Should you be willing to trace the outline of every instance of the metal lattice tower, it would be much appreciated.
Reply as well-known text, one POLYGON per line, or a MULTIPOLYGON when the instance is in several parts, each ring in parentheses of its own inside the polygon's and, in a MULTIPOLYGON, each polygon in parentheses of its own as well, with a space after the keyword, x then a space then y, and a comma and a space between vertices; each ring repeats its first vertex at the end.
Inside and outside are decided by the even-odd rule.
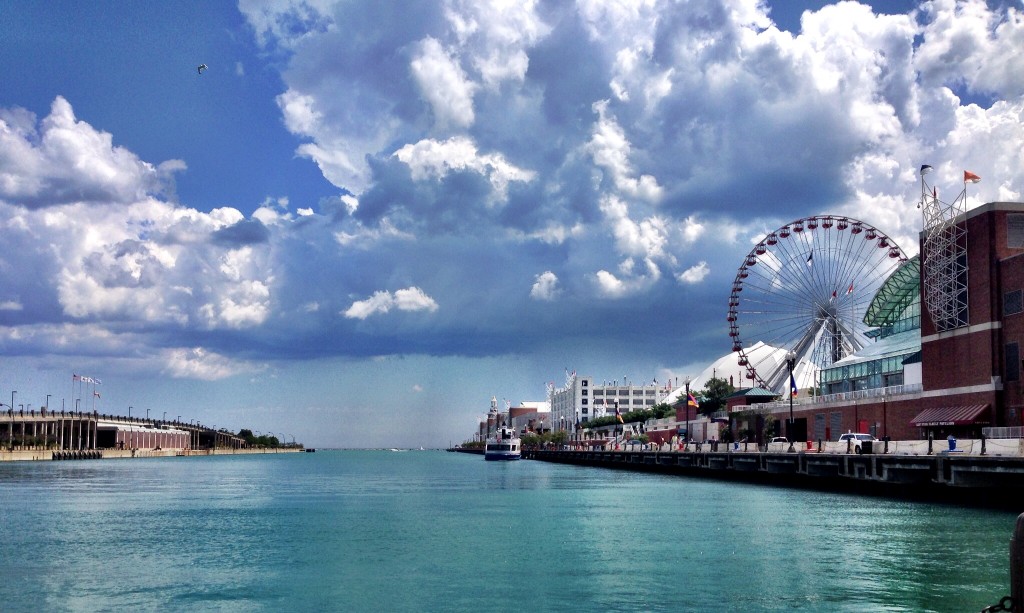
POLYGON ((921 200, 918 206, 922 209, 925 235, 924 245, 923 292, 924 303, 937 332, 947 331, 968 325, 968 271, 966 246, 967 240, 966 224, 963 215, 966 211, 966 182, 978 180, 976 176, 965 172, 965 188, 951 204, 938 200, 936 188, 928 185, 925 177, 931 170, 931 166, 923 165, 921 169, 921 200))

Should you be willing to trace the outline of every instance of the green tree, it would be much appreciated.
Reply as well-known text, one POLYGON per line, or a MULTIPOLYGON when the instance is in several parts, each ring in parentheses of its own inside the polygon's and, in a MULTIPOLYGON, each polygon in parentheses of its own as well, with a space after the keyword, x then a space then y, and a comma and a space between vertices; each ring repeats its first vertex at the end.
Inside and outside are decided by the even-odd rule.
POLYGON ((653 416, 657 419, 662 419, 668 417, 675 417, 675 409, 673 406, 666 403, 661 403, 652 407, 653 416))
POLYGON ((703 389, 699 394, 700 412, 706 415, 710 415, 714 413, 725 409, 726 405, 726 398, 736 391, 735 389, 726 379, 713 377, 706 382, 703 389))

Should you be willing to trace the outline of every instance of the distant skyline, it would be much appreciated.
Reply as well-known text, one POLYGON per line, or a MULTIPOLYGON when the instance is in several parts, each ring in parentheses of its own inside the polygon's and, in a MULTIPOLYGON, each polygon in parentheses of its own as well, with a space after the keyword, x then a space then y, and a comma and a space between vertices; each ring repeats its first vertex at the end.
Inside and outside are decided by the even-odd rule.
POLYGON ((724 317, 731 283, 746 253, 762 235, 796 218, 829 213, 865 219, 914 255, 920 226, 918 167, 930 163, 939 192, 959 192, 964 169, 982 176, 970 192, 970 205, 1024 199, 1024 13, 1020 1, 798 2, 735 0, 636 3, 243 1, 232 3, 37 2, 6 0, 0 7, 0 401, 29 407, 74 405, 73 373, 100 379, 97 411, 198 419, 210 426, 271 431, 315 446, 434 447, 468 439, 494 397, 512 402, 544 400, 546 383, 562 384, 567 369, 602 380, 664 381, 696 375, 731 349, 724 317))

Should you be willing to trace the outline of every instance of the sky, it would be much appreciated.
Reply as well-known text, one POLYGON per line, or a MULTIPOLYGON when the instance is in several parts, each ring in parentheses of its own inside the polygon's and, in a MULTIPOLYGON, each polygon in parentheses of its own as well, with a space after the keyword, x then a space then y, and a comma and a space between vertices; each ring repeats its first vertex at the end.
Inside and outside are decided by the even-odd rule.
POLYGON ((251 0, 237 2, 95 2, 0 0, 0 403, 27 409, 72 407, 251 429, 318 447, 438 447, 468 440, 495 396, 500 403, 545 400, 547 383, 564 384, 566 370, 608 381, 666 382, 693 375, 732 350, 725 315, 735 273, 758 239, 792 220, 818 214, 848 215, 878 228, 913 255, 921 228, 919 166, 929 164, 940 193, 960 191, 965 168, 983 177, 970 191, 969 205, 1024 199, 1024 14, 1020 0, 839 3, 742 0, 560 2, 251 0), (74 373, 101 381, 85 393, 71 384, 74 373))

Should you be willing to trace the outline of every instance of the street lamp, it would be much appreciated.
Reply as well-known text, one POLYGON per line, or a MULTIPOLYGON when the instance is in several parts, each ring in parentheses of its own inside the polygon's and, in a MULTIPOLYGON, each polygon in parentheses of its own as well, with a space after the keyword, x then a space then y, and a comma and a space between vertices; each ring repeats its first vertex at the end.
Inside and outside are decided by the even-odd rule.
POLYGON ((684 449, 688 449, 688 443, 691 437, 689 430, 689 413, 690 403, 689 399, 690 395, 689 387, 691 380, 689 376, 684 376, 685 396, 685 408, 686 430, 684 441, 684 449))
POLYGON ((15 397, 16 391, 12 390, 12 395, 10 407, 10 411, 11 421, 9 429, 9 446, 13 451, 13 445, 14 413, 14 407, 15 397))
POLYGON ((133 407, 133 406, 130 405, 128 408, 128 415, 129 421, 131 418, 131 411, 133 407))
POLYGON ((793 376, 793 371, 796 358, 796 353, 791 350, 786 353, 786 360, 790 376, 789 405, 789 423, 787 427, 787 438, 789 438, 789 447, 788 452, 795 452, 794 443, 794 436, 793 431, 794 427, 793 406, 793 398, 796 392, 795 380, 793 376))

